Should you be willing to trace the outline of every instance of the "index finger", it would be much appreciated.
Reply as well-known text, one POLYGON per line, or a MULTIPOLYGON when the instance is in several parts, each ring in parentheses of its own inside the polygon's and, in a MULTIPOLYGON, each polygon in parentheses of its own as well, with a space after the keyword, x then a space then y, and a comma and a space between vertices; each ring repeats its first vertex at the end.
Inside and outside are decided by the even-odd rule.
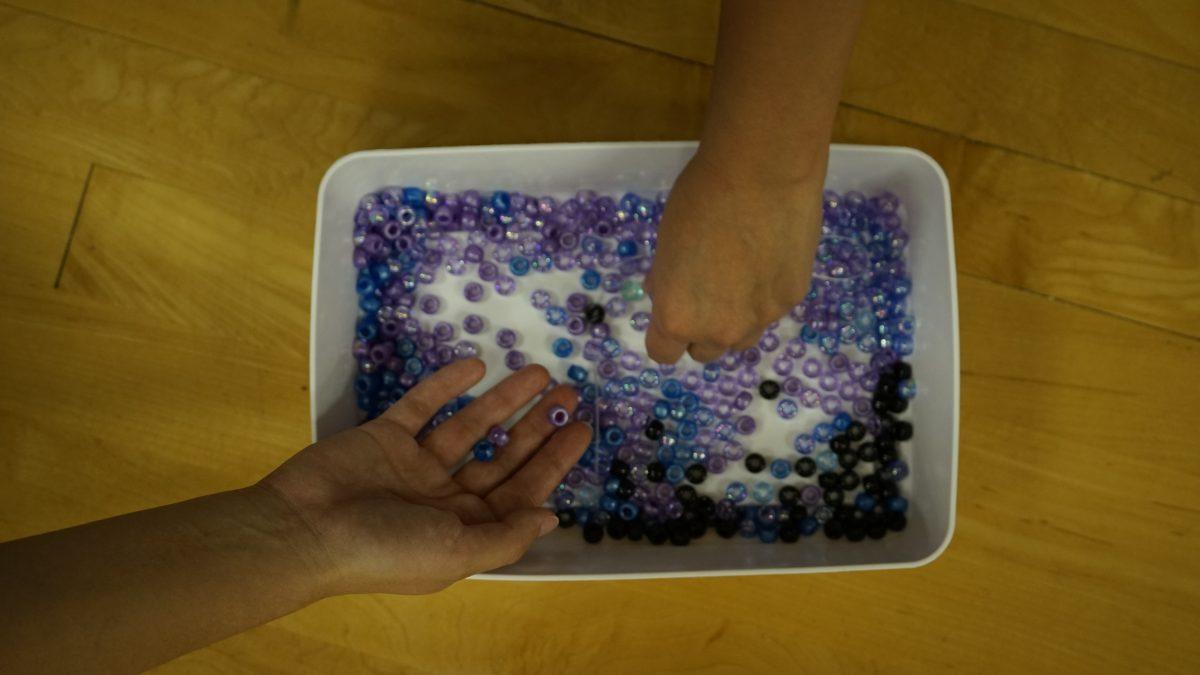
POLYGON ((656 362, 662 364, 673 364, 680 359, 687 347, 687 343, 676 339, 667 334, 662 327, 657 314, 652 313, 650 324, 647 330, 645 343, 648 356, 656 362))
POLYGON ((462 394, 481 380, 487 368, 481 360, 472 358, 459 361, 447 365, 420 382, 380 417, 397 424, 406 433, 414 437, 436 412, 449 401, 462 394))

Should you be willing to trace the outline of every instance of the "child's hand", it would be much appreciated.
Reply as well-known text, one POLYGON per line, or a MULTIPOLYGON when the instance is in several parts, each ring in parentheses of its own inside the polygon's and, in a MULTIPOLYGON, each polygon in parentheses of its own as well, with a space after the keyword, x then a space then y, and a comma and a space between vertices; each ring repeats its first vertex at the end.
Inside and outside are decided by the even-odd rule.
POLYGON ((550 378, 542 366, 529 366, 510 376, 420 439, 414 437, 440 407, 482 379, 486 367, 475 358, 449 365, 423 381, 378 419, 309 446, 262 480, 258 486, 281 497, 314 534, 316 548, 331 574, 327 594, 361 592, 426 593, 438 590, 466 576, 516 562, 537 538, 555 528, 558 519, 540 506, 582 453, 590 439, 590 428, 578 422, 556 430, 547 420, 548 409, 556 404, 574 410, 577 395, 568 385, 549 391, 510 431, 510 442, 488 463, 471 461, 455 474, 450 471, 494 425, 502 423, 545 388, 550 378))
POLYGON ((753 345, 767 326, 792 308, 808 291, 815 247, 820 233, 823 160, 810 181, 774 183, 755 180, 750 172, 739 172, 727 162, 714 161, 700 150, 677 179, 661 222, 655 261, 645 285, 654 302, 646 340, 647 353, 659 363, 675 363, 686 349, 696 361, 710 362, 732 348, 743 349, 753 345))

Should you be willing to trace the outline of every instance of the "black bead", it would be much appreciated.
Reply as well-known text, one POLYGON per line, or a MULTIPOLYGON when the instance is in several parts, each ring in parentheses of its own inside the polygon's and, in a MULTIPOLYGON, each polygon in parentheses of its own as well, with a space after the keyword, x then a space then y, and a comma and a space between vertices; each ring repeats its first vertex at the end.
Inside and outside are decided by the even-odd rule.
POLYGON ((877 464, 886 465, 897 460, 898 458, 898 453, 894 447, 890 448, 882 448, 878 451, 876 461, 877 464))
POLYGON ((866 533, 869 538, 876 540, 882 539, 886 535, 887 529, 885 524, 881 522, 870 522, 866 528, 866 533))
POLYGON ((887 516, 887 529, 888 529, 894 532, 899 532, 905 529, 907 524, 907 519, 905 514, 900 512, 893 512, 887 516))
POLYGON ((689 523, 687 532, 691 540, 693 540, 702 538, 707 531, 707 523, 703 520, 696 520, 689 523))
POLYGON ((801 477, 811 477, 816 471, 816 463, 811 457, 802 457, 795 462, 795 472, 801 477))
POLYGON ((778 397, 781 389, 779 383, 773 380, 768 379, 762 381, 759 386, 759 394, 765 399, 772 400, 778 397))
POLYGON ((824 524, 824 532, 827 538, 834 540, 840 539, 844 533, 844 529, 840 521, 831 519, 824 524))
POLYGON ((648 523, 645 528, 645 535, 647 540, 654 545, 660 545, 666 542, 668 537, 666 529, 660 523, 648 523))
POLYGON ((845 524, 857 518, 856 509, 852 505, 846 504, 838 505, 834 510, 834 518, 845 524))
POLYGON ((665 467, 662 463, 655 461, 647 465, 647 480, 651 482, 658 483, 662 482, 665 478, 665 467))
POLYGON ((709 522, 713 520, 715 516, 716 508, 715 502, 711 497, 705 496, 700 496, 695 502, 694 508, 700 516, 705 522, 709 522))
POLYGON ((785 543, 794 543, 798 541, 800 536, 799 526, 794 523, 788 523, 780 526, 778 534, 779 540, 785 543))
POLYGON ((616 518, 612 518, 607 525, 606 530, 609 537, 615 540, 621 540, 626 536, 628 528, 626 521, 616 518))
POLYGON ((583 526, 583 537, 586 542, 591 543, 598 543, 604 538, 604 528, 596 522, 589 522, 583 526))
POLYGON ((800 491, 791 485, 780 488, 778 494, 779 500, 782 505, 790 507, 796 505, 799 499, 800 491))
POLYGON ((856 522, 852 522, 845 525, 845 534, 848 541, 855 542, 861 541, 865 538, 866 532, 866 528, 862 523, 856 522))
POLYGON ((572 527, 576 523, 576 519, 574 511, 570 509, 565 509, 557 511, 558 523, 559 527, 564 529, 572 527))
POLYGON ((605 318, 605 309, 599 304, 592 304, 586 307, 584 314, 585 320, 590 324, 597 324, 603 322, 605 318))
POLYGON ((908 409, 908 401, 898 396, 890 398, 888 401, 889 405, 888 411, 897 415, 904 412, 908 409))
POLYGON ((610 475, 620 478, 626 478, 629 476, 630 468, 628 464, 622 460, 618 459, 613 459, 610 466, 610 475))
POLYGON ((875 444, 869 441, 863 443, 858 447, 857 452, 860 460, 864 462, 874 462, 877 456, 877 452, 875 444))
POLYGON ((898 385, 895 379, 885 376, 881 376, 874 392, 875 395, 882 398, 891 398, 896 396, 898 392, 898 385))
POLYGON ((661 439, 665 429, 663 422, 657 419, 653 419, 647 423, 644 429, 644 435, 649 439, 653 441, 657 441, 661 439))
POLYGON ((896 483, 892 481, 883 481, 880 490, 880 497, 886 500, 898 496, 899 492, 896 483))
POLYGON ((633 494, 635 490, 635 486, 633 482, 625 478, 620 478, 616 494, 616 496, 621 499, 629 499, 633 494))
POLYGON ((837 506, 843 503, 845 496, 843 491, 839 488, 824 490, 823 497, 826 504, 830 506, 837 506))
POLYGON ((832 451, 836 453, 840 453, 849 450, 850 446, 850 439, 845 435, 839 435, 832 438, 829 443, 832 451))
POLYGON ((877 497, 882 485, 882 480, 877 476, 872 474, 862 478, 861 484, 864 491, 877 497))
POLYGON ((845 469, 852 469, 858 464, 859 458, 855 452, 845 451, 838 454, 838 462, 841 467, 845 469))
POLYGON ((855 490, 860 484, 860 478, 858 474, 852 470, 845 470, 840 476, 840 480, 839 487, 845 491, 855 490))
POLYGON ((897 441, 907 441, 911 439, 913 435, 913 427, 911 423, 906 421, 897 421, 893 428, 893 433, 897 441))
POLYGON ((837 473, 831 472, 823 472, 818 477, 818 484, 823 490, 827 490, 837 488, 840 484, 840 478, 837 473))
POLYGON ((898 361, 891 365, 891 375, 898 380, 902 380, 911 379, 912 375, 912 370, 911 365, 906 362, 898 361))
POLYGON ((675 493, 677 498, 682 504, 686 505, 690 504, 696 500, 698 495, 695 489, 688 485, 682 485, 676 488, 675 493))
POLYGON ((744 461, 746 469, 752 473, 759 473, 765 468, 766 462, 763 456, 757 453, 751 453, 746 456, 744 461))
POLYGON ((858 421, 852 421, 848 427, 845 433, 851 441, 856 442, 861 440, 865 437, 866 431, 865 425, 858 421))
POLYGON ((639 541, 643 538, 645 531, 645 526, 642 520, 634 520, 628 522, 627 529, 627 538, 631 541, 639 541))
POLYGON ((724 520, 716 522, 715 529, 718 536, 725 539, 729 539, 736 535, 739 530, 738 523, 734 520, 724 520))
POLYGON ((888 399, 876 396, 872 400, 872 410, 879 415, 889 411, 888 399))
POLYGON ((675 520, 673 521, 668 521, 667 526, 668 537, 671 544, 678 546, 682 546, 687 545, 690 541, 690 537, 688 533, 688 526, 681 520, 675 520))
POLYGON ((700 484, 707 478, 707 470, 702 464, 696 463, 688 467, 685 471, 685 476, 688 481, 693 484, 700 484))
POLYGON ((798 522, 809 515, 805 505, 797 504, 791 507, 792 520, 798 522))

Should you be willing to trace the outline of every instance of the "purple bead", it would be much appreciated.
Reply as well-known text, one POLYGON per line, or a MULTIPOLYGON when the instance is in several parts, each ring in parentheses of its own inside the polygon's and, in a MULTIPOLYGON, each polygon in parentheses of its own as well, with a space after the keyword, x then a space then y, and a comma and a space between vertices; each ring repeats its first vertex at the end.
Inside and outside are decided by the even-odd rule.
POLYGON ((624 351, 619 358, 619 363, 623 369, 633 371, 640 370, 643 364, 643 360, 639 354, 633 351, 624 351))
POLYGON ((485 290, 482 284, 473 281, 466 284, 464 288, 464 297, 471 302, 477 302, 483 299, 485 290))
POLYGON ((735 397, 732 405, 736 410, 743 411, 747 409, 753 400, 753 395, 747 391, 740 391, 735 397))
POLYGON ((737 374, 737 381, 740 386, 745 387, 753 387, 757 385, 759 380, 757 373, 752 370, 743 370, 737 374))
POLYGON ((630 320, 631 327, 640 332, 645 330, 648 328, 650 321, 650 316, 648 312, 640 311, 633 314, 630 320))
POLYGON ((488 430, 487 439, 498 448, 506 446, 510 440, 508 432, 503 427, 495 425, 488 430))
POLYGON ((567 320, 565 325, 567 330, 570 334, 578 336, 584 334, 587 329, 586 321, 581 317, 577 315, 572 315, 567 320))
POLYGON ((440 298, 434 295, 424 295, 419 302, 419 306, 422 312, 432 315, 437 313, 441 307, 441 302, 440 298))
POLYGON ((791 374, 794 368, 794 361, 793 361, 785 356, 780 356, 774 360, 772 367, 773 371, 780 377, 785 377, 791 374))
POLYGON ((827 396, 822 398, 821 407, 822 411, 829 415, 833 415, 841 411, 842 407, 840 399, 834 396, 827 396))
POLYGON ((795 359, 800 358, 806 351, 806 345, 801 339, 795 338, 788 342, 785 348, 785 352, 788 357, 795 359))
POLYGON ((722 369, 728 371, 734 370, 739 364, 739 359, 737 355, 731 352, 728 352, 719 358, 719 364, 722 369))
POLYGON ((518 335, 512 330, 507 328, 503 328, 496 332, 496 344, 502 348, 507 349, 511 348, 515 345, 518 335))
POLYGON ((789 396, 799 396, 803 390, 803 383, 799 378, 793 377, 789 377, 783 380, 782 390, 789 396))
POLYGON ((757 347, 751 347, 741 352, 741 359, 743 364, 752 367, 757 365, 761 360, 761 354, 757 347))
POLYGON ((829 361, 829 365, 833 372, 841 372, 847 370, 850 362, 847 356, 841 352, 832 356, 829 361))
POLYGON ((819 486, 810 484, 801 489, 800 494, 800 499, 801 503, 807 506, 816 506, 822 503, 823 492, 819 486))
POLYGON ((531 295, 531 302, 533 307, 537 309, 545 309, 551 305, 552 298, 549 292, 543 289, 536 289, 531 295))
POLYGON ((454 356, 459 359, 472 358, 478 356, 478 347, 475 343, 468 341, 460 341, 454 348, 454 356))
POLYGON ((497 293, 503 296, 511 295, 516 290, 516 283, 514 279, 506 275, 502 275, 497 278, 494 284, 494 287, 497 293))
POLYGON ((751 435, 756 429, 757 425, 754 419, 748 415, 743 415, 736 420, 735 427, 739 434, 744 435, 751 435))
POLYGON ((802 371, 805 376, 812 378, 817 377, 821 372, 821 363, 816 359, 811 357, 804 360, 802 364, 802 371))
POLYGON ((677 499, 672 499, 666 503, 664 510, 665 514, 669 520, 674 520, 680 518, 683 514, 684 508, 681 502, 677 499))
POLYGON ((577 292, 569 295, 566 300, 566 307, 570 312, 581 313, 585 310, 590 303, 590 298, 585 294, 577 292))
POLYGON ((723 444, 720 448, 718 453, 712 453, 721 455, 731 462, 735 462, 741 460, 746 454, 744 446, 734 441, 730 441, 723 444))
POLYGON ((598 364, 597 371, 600 376, 605 379, 611 379, 616 377, 619 373, 618 364, 614 361, 610 359, 605 359, 598 364))
POLYGON ((434 327, 433 332, 435 339, 441 342, 445 342, 454 338, 454 329, 452 325, 446 322, 438 322, 434 327))
POLYGON ((820 376, 818 380, 818 386, 825 391, 834 391, 837 387, 837 378, 833 374, 827 373, 820 376))
POLYGON ((603 323, 592 324, 590 332, 593 337, 601 340, 610 336, 610 332, 608 325, 603 323))
POLYGON ((520 369, 526 365, 526 357, 520 350, 509 350, 505 356, 505 365, 511 370, 515 371, 520 369))
POLYGON ((769 353, 772 352, 779 347, 780 343, 779 336, 772 332, 766 332, 760 339, 758 345, 759 349, 763 352, 769 353))
POLYGON ((479 265, 478 272, 479 277, 482 281, 489 282, 495 281, 499 275, 499 269, 493 262, 484 262, 479 265))
POLYGON ((734 378, 723 378, 718 381, 717 386, 719 393, 725 396, 732 396, 736 394, 738 390, 738 384, 734 378))
POLYGON ((858 388, 855 382, 851 380, 847 380, 842 382, 841 386, 839 388, 838 393, 844 400, 851 401, 855 397, 858 392, 858 388))
POLYGON ((483 318, 475 314, 468 314, 463 321, 463 330, 470 334, 478 334, 483 330, 485 324, 483 318))
POLYGON ((565 407, 556 405, 550 408, 547 414, 548 421, 555 427, 563 427, 569 422, 571 417, 569 412, 565 407))

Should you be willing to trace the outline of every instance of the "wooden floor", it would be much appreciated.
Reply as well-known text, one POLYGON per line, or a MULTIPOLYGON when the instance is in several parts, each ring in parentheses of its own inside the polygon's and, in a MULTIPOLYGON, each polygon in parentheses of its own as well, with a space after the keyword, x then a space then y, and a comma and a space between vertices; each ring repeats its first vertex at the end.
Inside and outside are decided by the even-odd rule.
MULTIPOLYGON (((324 673, 356 671, 487 672, 830 671, 1196 672, 1200 664, 1200 274, 1200 5, 1193 0, 874 0, 859 40, 837 124, 837 141, 909 145, 926 150, 946 168, 953 190, 959 272, 963 381, 958 529, 947 554, 926 569, 869 574, 611 583, 521 584, 466 582, 432 598, 352 597, 331 600, 170 663, 163 671, 324 673)), ((0 538, 11 538, 249 483, 308 441, 306 346, 313 215, 318 180, 335 157, 364 148, 565 141, 696 138, 713 58, 716 0, 486 0, 256 0, 153 1, 0 0, 0 538)))

